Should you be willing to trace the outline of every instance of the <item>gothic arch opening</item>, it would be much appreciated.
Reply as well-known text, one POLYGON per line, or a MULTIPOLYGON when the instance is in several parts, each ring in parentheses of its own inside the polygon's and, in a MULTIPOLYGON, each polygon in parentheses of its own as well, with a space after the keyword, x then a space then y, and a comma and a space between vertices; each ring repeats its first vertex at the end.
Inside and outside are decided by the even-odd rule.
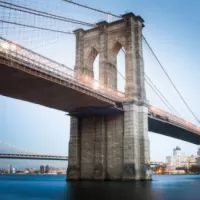
POLYGON ((88 64, 93 65, 94 61, 98 54, 98 51, 93 47, 92 47, 89 53, 88 58, 88 64))
POLYGON ((123 46, 118 42, 116 42, 112 49, 112 52, 113 62, 115 62, 116 70, 117 76, 116 74, 117 82, 117 90, 123 92, 124 94, 125 90, 125 73, 126 69, 125 62, 125 50, 123 46))
POLYGON ((94 80, 99 80, 99 55, 97 50, 93 47, 92 47, 88 56, 87 64, 90 69, 92 73, 92 78, 96 79, 94 80))

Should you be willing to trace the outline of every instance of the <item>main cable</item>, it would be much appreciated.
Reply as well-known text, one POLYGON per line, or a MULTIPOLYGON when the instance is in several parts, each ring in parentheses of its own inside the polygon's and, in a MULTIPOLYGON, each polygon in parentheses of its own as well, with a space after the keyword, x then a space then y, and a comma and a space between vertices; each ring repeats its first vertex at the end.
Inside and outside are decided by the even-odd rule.
POLYGON ((70 3, 78 6, 81 7, 91 10, 101 13, 110 15, 114 17, 121 18, 121 16, 119 15, 114 14, 109 12, 94 8, 95 7, 92 7, 82 4, 72 1, 68 0, 62 0, 68 3, 70 3))
POLYGON ((174 89, 175 89, 179 96, 190 112, 199 124, 200 122, 200 121, 193 111, 192 110, 186 101, 183 97, 178 89, 173 82, 169 75, 166 71, 164 67, 161 63, 156 55, 150 45, 147 41, 145 37, 142 35, 143 38, 145 42, 155 58, 158 63, 165 74, 172 85, 174 89))
POLYGON ((62 21, 76 24, 84 25, 92 27, 93 27, 97 26, 94 24, 74 19, 61 16, 52 14, 47 12, 45 12, 38 10, 22 6, 21 6, 14 4, 6 2, 0 1, 0 3, 1 3, 6 4, 5 6, 0 4, 0 8, 1 7, 9 9, 15 10, 26 13, 35 15, 44 17, 53 19, 62 21), (7 7, 6 5, 8 5, 7 7))
POLYGON ((169 105, 171 104, 168 105, 166 101, 161 97, 163 96, 160 96, 160 95, 154 87, 148 80, 148 79, 145 78, 145 80, 147 83, 155 93, 160 99, 167 107, 172 113, 174 112, 173 109, 171 109, 169 105))
MULTIPOLYGON (((155 93, 160 99, 167 107, 171 112, 175 113, 180 116, 180 115, 175 109, 169 102, 166 98, 156 86, 150 78, 151 77, 148 77, 144 72, 145 80, 147 83, 152 89, 155 93)), ((124 54, 126 53, 124 49, 122 47, 122 52, 123 50, 124 54)), ((117 69, 117 71, 121 76, 123 75, 119 73, 117 69)), ((124 78, 123 76, 124 80, 126 80, 125 77, 124 78)))
POLYGON ((163 102, 163 100, 169 105, 167 107, 177 115, 180 116, 180 115, 176 110, 169 102, 166 98, 156 86, 150 78, 145 74, 145 80, 150 86, 157 95, 158 93, 160 97, 159 97, 163 102))
POLYGON ((4 20, 0 20, 0 22, 5 23, 16 25, 25 27, 30 28, 42 30, 47 31, 55 32, 65 34, 71 34, 71 35, 75 33, 69 31, 65 31, 53 29, 46 28, 35 26, 25 24, 13 22, 4 20))

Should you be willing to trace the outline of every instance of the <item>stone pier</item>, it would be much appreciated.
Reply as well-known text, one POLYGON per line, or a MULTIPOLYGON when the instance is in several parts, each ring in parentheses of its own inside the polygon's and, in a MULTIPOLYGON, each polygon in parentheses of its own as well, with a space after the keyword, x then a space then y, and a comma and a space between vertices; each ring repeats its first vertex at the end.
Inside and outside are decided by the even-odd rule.
MULTIPOLYGON (((71 123, 69 147, 68 180, 144 180, 151 179, 149 164, 150 160, 149 155, 148 121, 148 110, 146 102, 146 98, 144 82, 144 71, 142 47, 142 37, 143 19, 139 16, 135 16, 132 12, 122 16, 122 19, 111 23, 103 22, 98 23, 96 28, 88 30, 79 29, 75 31, 76 37, 76 61, 75 72, 77 77, 82 77, 86 76, 94 78, 93 67, 93 62, 99 53, 99 82, 116 90, 117 84, 117 71, 116 58, 119 51, 122 47, 125 49, 125 58, 126 76, 125 91, 126 101, 121 103, 121 109, 113 113, 109 109, 102 114, 97 113, 81 115, 74 115, 71 112, 71 123)), ((86 110, 89 108, 82 108, 86 110)))

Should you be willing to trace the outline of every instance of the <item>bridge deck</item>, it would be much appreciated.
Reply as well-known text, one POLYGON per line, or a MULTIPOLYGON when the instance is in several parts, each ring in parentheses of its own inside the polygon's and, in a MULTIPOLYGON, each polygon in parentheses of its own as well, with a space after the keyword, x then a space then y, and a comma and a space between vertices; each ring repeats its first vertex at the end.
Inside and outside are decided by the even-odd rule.
POLYGON ((155 117, 149 116, 148 120, 149 122, 149 131, 152 132, 167 136, 182 140, 195 144, 199 145, 200 143, 200 135, 198 132, 191 129, 185 126, 178 125, 177 123, 173 123, 167 120, 160 119, 155 117))
POLYGON ((6 60, 0 56, 0 94, 6 96, 18 99, 27 101, 67 112, 74 111, 78 108, 91 107, 111 107, 115 105, 115 102, 98 94, 94 94, 92 91, 85 89, 85 91, 81 88, 68 82, 64 81, 45 75, 41 78, 42 74, 37 74, 37 71, 30 70, 23 66, 14 64, 20 68, 19 69, 6 65, 6 60), (22 70, 26 69, 26 72, 22 70))

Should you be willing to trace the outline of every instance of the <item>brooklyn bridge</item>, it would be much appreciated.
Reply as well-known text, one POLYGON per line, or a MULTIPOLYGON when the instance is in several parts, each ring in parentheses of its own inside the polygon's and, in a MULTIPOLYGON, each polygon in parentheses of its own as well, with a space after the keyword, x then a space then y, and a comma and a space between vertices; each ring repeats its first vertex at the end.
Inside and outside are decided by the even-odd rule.
POLYGON ((150 156, 148 131, 176 138, 196 144, 200 144, 200 127, 193 124, 179 116, 174 108, 166 99, 153 83, 150 78, 145 72, 143 53, 143 44, 145 43, 159 64, 164 73, 183 102, 198 122, 198 119, 185 100, 160 62, 143 34, 144 20, 141 16, 130 13, 119 15, 110 13, 70 1, 65 1, 65 3, 91 10, 113 18, 114 20, 96 22, 92 23, 58 15, 23 5, 23 6, 9 2, 0 1, 0 8, 15 14, 24 13, 28 16, 35 16, 39 18, 53 20, 76 25, 76 29, 70 32, 63 29, 50 28, 47 26, 39 27, 20 18, 14 21, 11 17, 0 19, 0 23, 7 24, 11 27, 21 27, 43 31, 74 35, 76 42, 75 68, 73 69, 40 54, 22 45, 20 41, 9 35, 5 26, 1 27, 0 48, 0 95, 29 102, 62 111, 67 112, 70 117, 70 131, 69 152, 68 156, 58 156, 38 154, 10 153, 0 153, 0 158, 37 159, 62 160, 68 160, 68 180, 132 180, 151 179, 151 174, 149 174, 150 156), (123 92, 118 90, 118 82, 117 55, 122 48, 125 58, 125 88, 123 92), (165 104, 169 111, 165 111, 150 104, 146 92, 145 84, 149 84, 154 91, 165 104), (94 79, 94 71, 93 64, 99 54, 99 74, 98 81, 94 79))

